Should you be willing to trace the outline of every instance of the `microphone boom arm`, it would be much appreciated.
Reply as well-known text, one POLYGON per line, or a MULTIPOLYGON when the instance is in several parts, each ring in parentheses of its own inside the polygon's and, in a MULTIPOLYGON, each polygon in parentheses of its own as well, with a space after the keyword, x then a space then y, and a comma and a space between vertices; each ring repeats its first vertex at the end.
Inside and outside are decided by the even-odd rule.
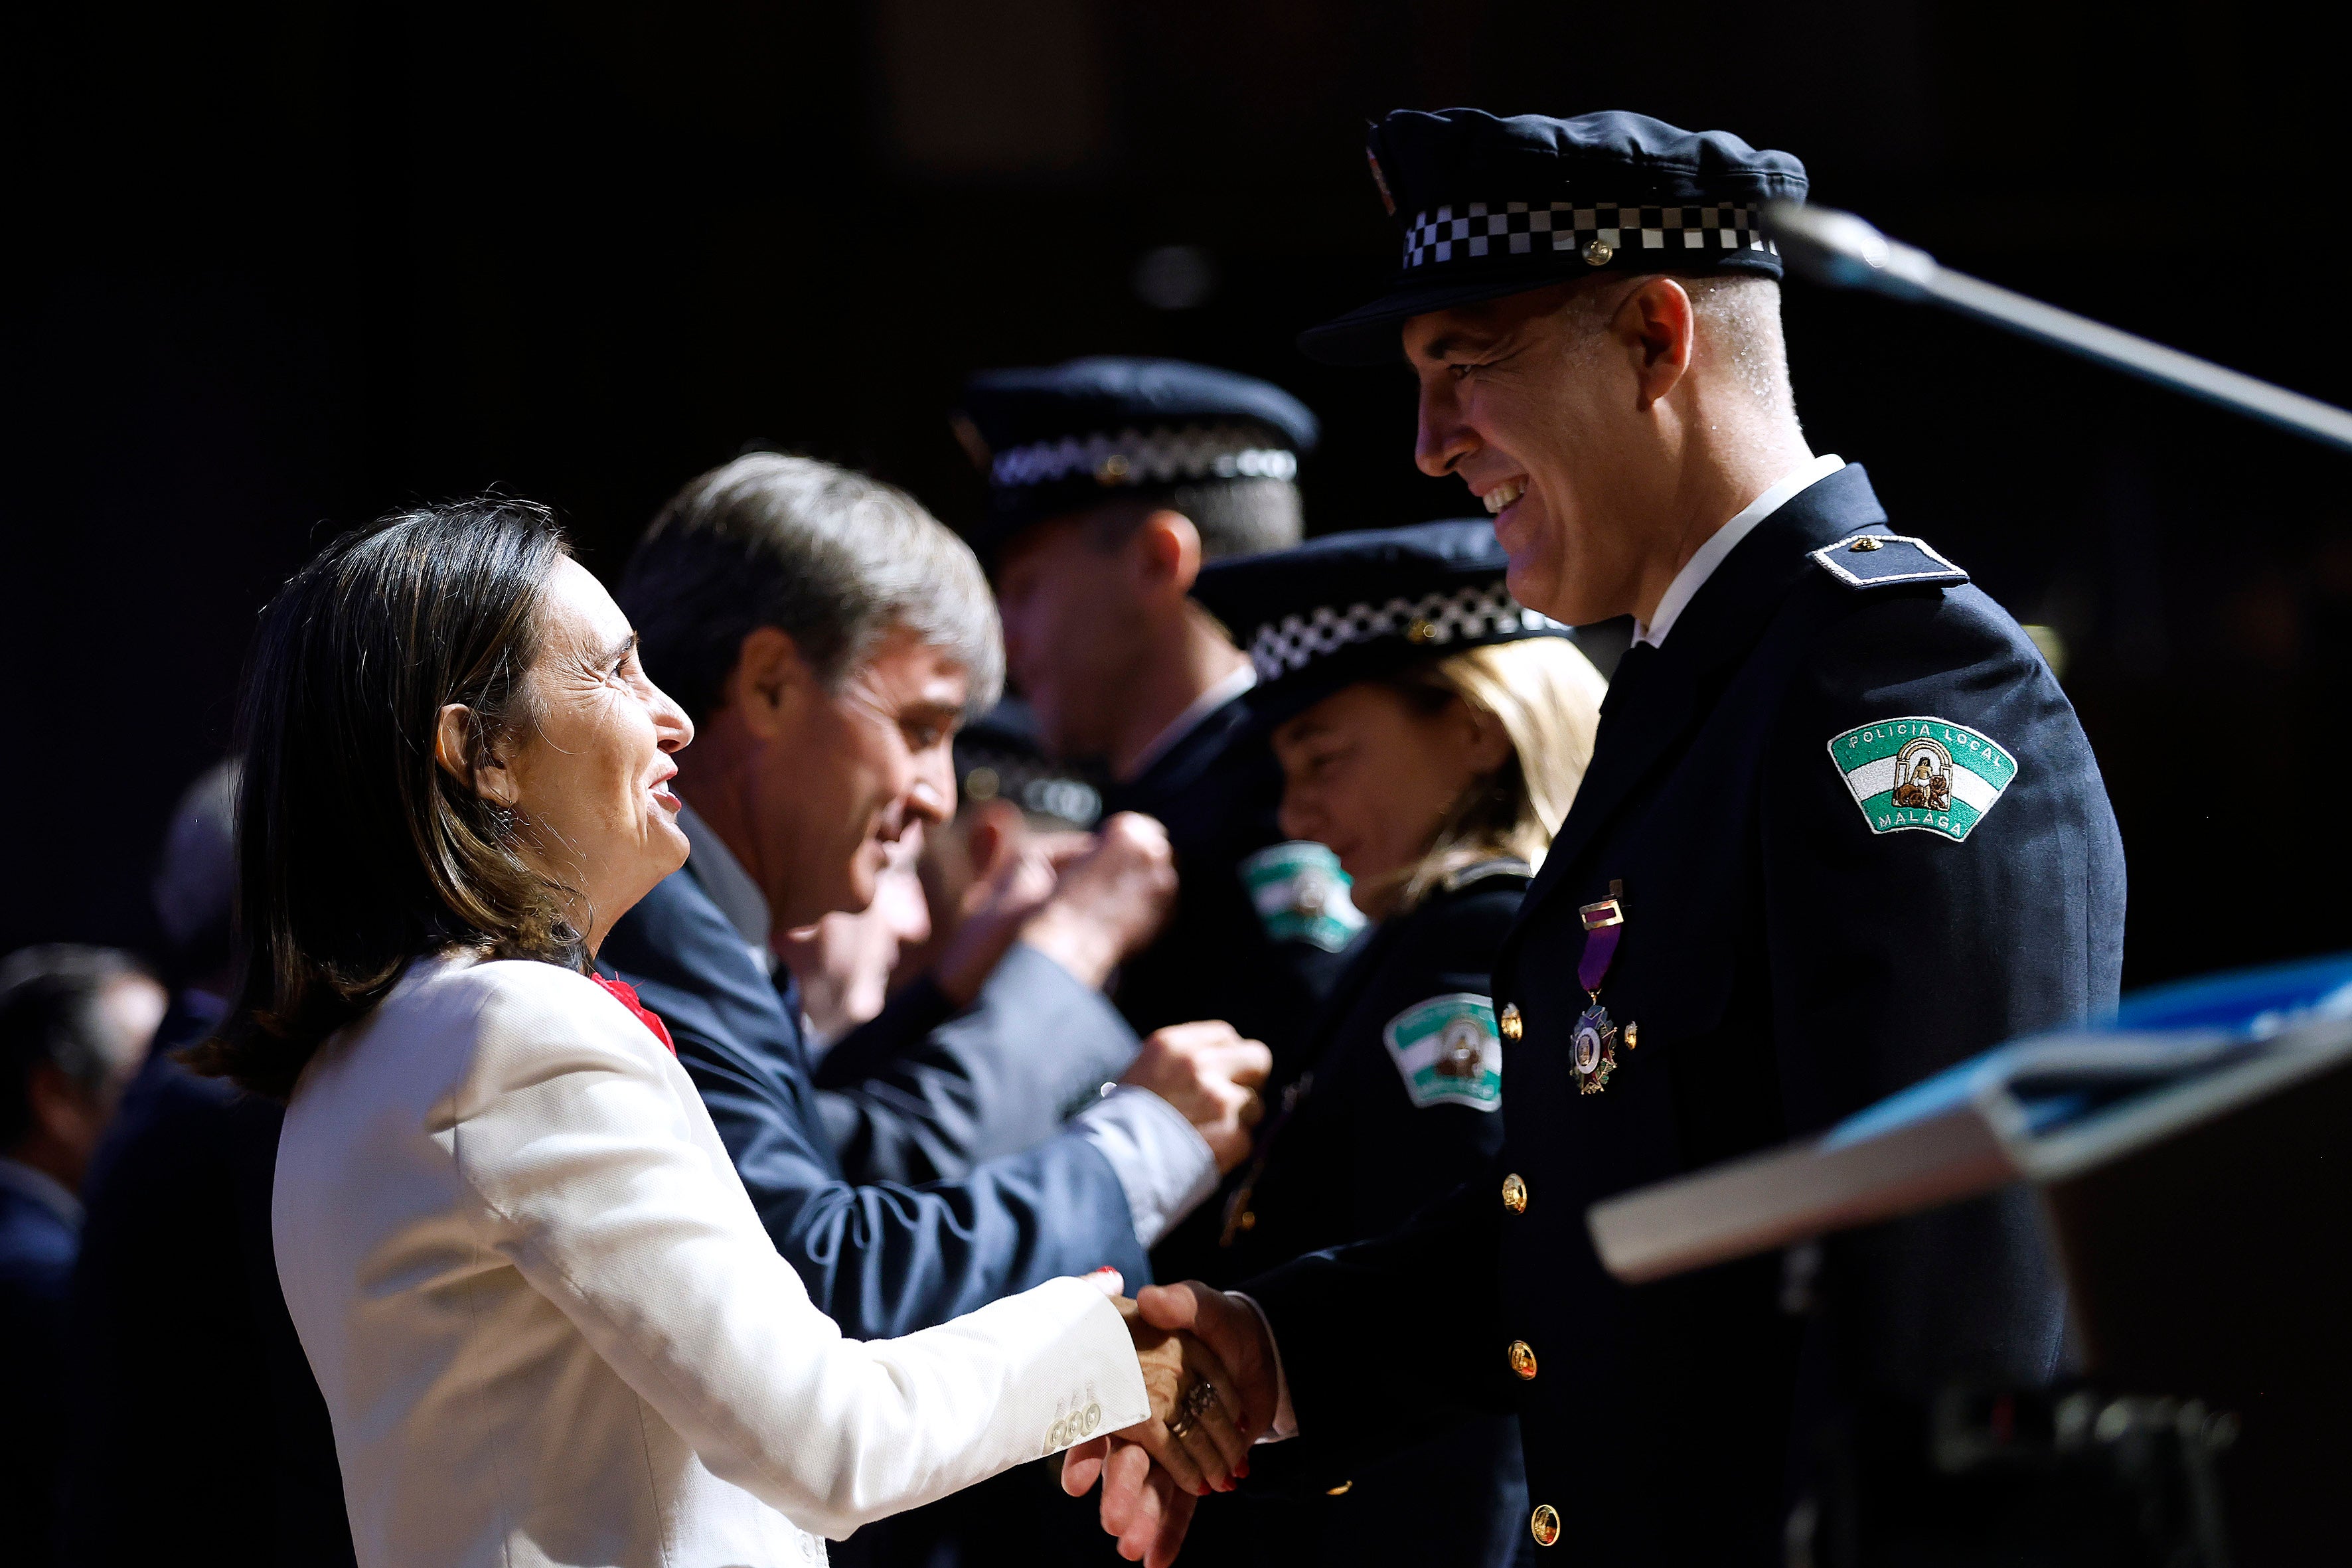
POLYGON ((1931 302, 2348 452, 2352 452, 2352 413, 1941 266, 1925 251, 1890 239, 1859 216, 1778 200, 1766 205, 1764 226, 1790 268, 1814 281, 1834 287, 1862 289, 1916 302, 1931 302))

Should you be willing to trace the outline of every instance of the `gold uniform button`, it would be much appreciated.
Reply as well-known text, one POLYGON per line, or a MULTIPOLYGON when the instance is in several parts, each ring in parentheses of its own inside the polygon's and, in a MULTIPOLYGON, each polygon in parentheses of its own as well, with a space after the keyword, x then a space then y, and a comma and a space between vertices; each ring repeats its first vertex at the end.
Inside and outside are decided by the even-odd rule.
POLYGON ((1521 1039, 1524 1028, 1523 1016, 1516 1004, 1507 1004, 1498 1017, 1498 1030, 1505 1039, 1516 1042, 1521 1039))
POLYGON ((1408 640, 1417 645, 1424 645, 1433 640, 1438 633, 1435 624, 1424 617, 1415 617, 1409 622, 1405 631, 1408 640))
POLYGON ((1521 1340, 1513 1340, 1507 1348, 1507 1354, 1511 1370, 1522 1380, 1534 1380, 1538 1372, 1538 1363, 1535 1353, 1528 1343, 1521 1340))
POLYGON ((1326 1495, 1335 1497, 1344 1496, 1352 1489, 1352 1480, 1347 1480, 1335 1487, 1327 1489, 1326 1495))
POLYGON ((1556 1542, 1560 1533, 1560 1518, 1556 1510, 1549 1504, 1539 1504, 1532 1510, 1529 1526, 1531 1534, 1538 1546, 1549 1547, 1556 1542))
POLYGON ((1515 1173, 1507 1175, 1502 1184, 1502 1202, 1507 1212, 1514 1214, 1524 1214, 1528 1205, 1528 1188, 1522 1177, 1515 1173))
POLYGON ((1854 540, 1849 548, 1850 552, 1874 552, 1884 547, 1884 540, 1874 536, 1864 536, 1854 540))

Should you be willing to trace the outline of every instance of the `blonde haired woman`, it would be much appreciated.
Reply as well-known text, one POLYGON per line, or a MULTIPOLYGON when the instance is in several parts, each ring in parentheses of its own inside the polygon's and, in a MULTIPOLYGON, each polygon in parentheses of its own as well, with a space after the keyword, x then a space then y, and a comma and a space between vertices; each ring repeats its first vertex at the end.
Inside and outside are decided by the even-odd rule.
MULTIPOLYGON (((1252 699, 1285 772, 1284 832, 1335 851, 1370 927, 1357 940, 1307 1060, 1232 1190, 1211 1283, 1229 1286, 1304 1253, 1383 1233, 1483 1169, 1502 1143, 1500 1047, 1489 995, 1492 959, 1573 796, 1591 753, 1604 683, 1565 628, 1513 603, 1490 524, 1482 520, 1330 536, 1290 551, 1213 564, 1195 591, 1253 655, 1260 680, 1252 699)), ((1199 1507, 1189 1551, 1202 1562, 1297 1564, 1371 1562, 1508 1563, 1527 1512, 1517 1435, 1511 1418, 1482 1414, 1350 1475, 1286 1476, 1288 1444, 1258 1449, 1252 1484, 1199 1507)), ((1491 1356, 1480 1325, 1430 1321, 1398 1325, 1435 1356, 1452 1355, 1466 1335, 1491 1356)), ((1339 889, 1293 889, 1302 906, 1340 895, 1339 889)))

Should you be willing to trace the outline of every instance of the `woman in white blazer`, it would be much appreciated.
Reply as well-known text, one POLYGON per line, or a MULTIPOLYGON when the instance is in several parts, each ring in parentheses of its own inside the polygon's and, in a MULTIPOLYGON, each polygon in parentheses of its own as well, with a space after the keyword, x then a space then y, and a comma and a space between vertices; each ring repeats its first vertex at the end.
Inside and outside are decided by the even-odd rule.
POLYGON ((846 1342, 771 1244, 660 1022, 590 964, 612 922, 688 854, 667 783, 692 726, 638 667, 627 622, 538 508, 497 500, 417 511, 339 540, 284 588, 264 616, 245 696, 239 828, 242 992, 201 1065, 288 1100, 272 1215, 284 1295, 331 1412, 359 1562, 369 1568, 546 1564, 742 1565, 820 1563, 829 1537, 1107 1431, 1129 1427, 1194 1491, 1225 1486, 1259 1427, 1221 1393, 1235 1384, 1198 1344, 1150 1331, 1103 1282, 1063 1279, 898 1341, 846 1342))

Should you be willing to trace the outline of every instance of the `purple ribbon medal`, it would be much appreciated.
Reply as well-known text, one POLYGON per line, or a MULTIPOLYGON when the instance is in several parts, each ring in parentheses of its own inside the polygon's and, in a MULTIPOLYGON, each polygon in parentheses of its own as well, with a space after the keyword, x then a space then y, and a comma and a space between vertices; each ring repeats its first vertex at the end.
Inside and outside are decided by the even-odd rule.
MULTIPOLYGON (((1587 934, 1578 966, 1578 983, 1588 994, 1591 1005, 1578 1016, 1571 1041, 1570 1065, 1581 1095, 1601 1093, 1616 1066, 1616 1050, 1622 1033, 1600 1001, 1599 993, 1618 947, 1625 918, 1614 884, 1611 897, 1580 907, 1579 911, 1587 934)), ((1621 1037, 1628 1049, 1635 1048, 1635 1034, 1629 1025, 1621 1037)))

